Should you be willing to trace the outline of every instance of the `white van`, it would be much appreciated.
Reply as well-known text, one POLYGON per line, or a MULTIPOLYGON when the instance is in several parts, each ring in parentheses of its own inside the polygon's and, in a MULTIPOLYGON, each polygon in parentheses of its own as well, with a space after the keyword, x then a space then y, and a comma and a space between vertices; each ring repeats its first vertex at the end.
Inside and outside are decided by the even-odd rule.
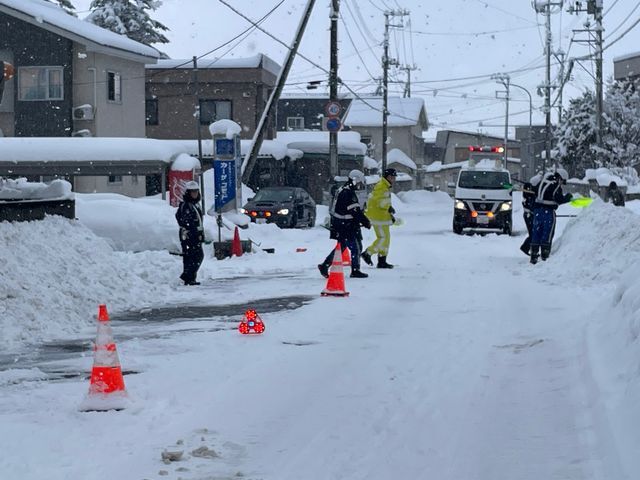
POLYGON ((471 152, 468 166, 463 167, 459 173, 455 189, 455 196, 453 222, 453 230, 455 234, 470 233, 492 233, 511 235, 513 222, 512 217, 512 200, 511 179, 509 171, 502 166, 503 147, 470 147, 471 152))

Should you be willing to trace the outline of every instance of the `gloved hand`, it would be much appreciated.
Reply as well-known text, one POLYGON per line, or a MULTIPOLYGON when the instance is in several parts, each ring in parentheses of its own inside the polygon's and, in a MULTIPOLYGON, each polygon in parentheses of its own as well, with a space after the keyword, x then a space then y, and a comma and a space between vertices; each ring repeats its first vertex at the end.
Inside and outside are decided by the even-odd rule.
POLYGON ((188 232, 187 229, 183 228, 180 228, 179 234, 181 242, 182 241, 186 241, 188 236, 188 232))
POLYGON ((371 223, 369 219, 367 217, 364 222, 363 220, 363 225, 366 229, 370 229, 371 227, 371 223))
POLYGON ((396 223, 396 219, 392 214, 391 216, 391 220, 394 225, 396 223))
POLYGON ((393 215, 397 212, 395 210, 391 205, 388 210, 391 215, 393 215))

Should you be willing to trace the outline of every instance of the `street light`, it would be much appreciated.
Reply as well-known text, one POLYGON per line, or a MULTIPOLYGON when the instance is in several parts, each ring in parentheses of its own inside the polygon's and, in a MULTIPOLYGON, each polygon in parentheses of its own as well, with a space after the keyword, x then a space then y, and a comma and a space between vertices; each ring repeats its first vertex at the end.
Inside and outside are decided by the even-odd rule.
POLYGON ((533 112, 532 103, 532 96, 530 92, 525 88, 519 85, 511 83, 510 85, 518 88, 524 91, 528 95, 529 99, 529 121, 528 142, 527 149, 528 157, 529 161, 532 161, 532 154, 531 150, 532 144, 532 110, 533 112))

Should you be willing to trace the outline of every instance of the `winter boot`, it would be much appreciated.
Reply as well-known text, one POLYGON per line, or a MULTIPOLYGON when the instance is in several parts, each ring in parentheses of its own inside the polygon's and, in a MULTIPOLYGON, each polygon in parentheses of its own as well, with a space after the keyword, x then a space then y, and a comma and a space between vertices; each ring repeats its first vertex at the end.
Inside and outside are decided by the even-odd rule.
POLYGON ((185 282, 185 285, 192 286, 201 285, 201 283, 195 280, 190 280, 192 281, 185 282))
POLYGON ((539 252, 539 246, 532 246, 531 249, 531 253, 530 262, 531 264, 535 264, 538 262, 539 252))
POLYGON ((329 276, 329 267, 325 264, 320 264, 317 266, 320 272, 320 273, 323 277, 328 278, 329 276))
POLYGON ((351 278, 367 278, 368 276, 369 275, 359 270, 352 270, 351 274, 350 275, 351 278))
POLYGON ((541 258, 544 262, 545 261, 549 258, 550 252, 550 248, 546 247, 542 247, 541 250, 541 258))
POLYGON ((372 259, 370 254, 369 254, 366 250, 362 252, 361 257, 365 262, 368 265, 372 266, 373 264, 372 259))
POLYGON ((395 267, 391 264, 387 263, 386 259, 387 257, 386 255, 384 256, 379 255, 378 257, 377 268, 387 269, 391 269, 395 267))
POLYGON ((525 241, 520 247, 520 249, 525 255, 529 256, 530 254, 529 250, 529 246, 528 246, 525 241))

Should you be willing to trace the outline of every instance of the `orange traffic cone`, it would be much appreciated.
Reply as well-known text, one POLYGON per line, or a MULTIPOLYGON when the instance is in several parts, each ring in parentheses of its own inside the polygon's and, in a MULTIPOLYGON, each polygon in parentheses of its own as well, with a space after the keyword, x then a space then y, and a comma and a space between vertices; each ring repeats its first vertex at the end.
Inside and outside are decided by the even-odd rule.
POLYGON ((326 287, 321 293, 322 296, 340 296, 342 297, 350 295, 345 289, 345 281, 342 262, 340 245, 338 244, 335 249, 333 262, 329 271, 329 276, 326 287))
POLYGON ((94 347, 94 362, 91 375, 89 393, 80 407, 80 411, 96 411, 119 410, 124 408, 128 402, 121 367, 113 337, 106 305, 99 305, 97 335, 94 347))
MULTIPOLYGON (((349 248, 345 247, 342 251, 342 265, 345 266, 351 266, 351 257, 349 248)), ((340 244, 338 242, 338 249, 340 244)))
POLYGON ((236 225, 234 233, 234 238, 232 244, 232 248, 231 252, 232 256, 238 256, 238 257, 242 256, 243 252, 242 251, 242 247, 240 239, 238 227, 236 225))

